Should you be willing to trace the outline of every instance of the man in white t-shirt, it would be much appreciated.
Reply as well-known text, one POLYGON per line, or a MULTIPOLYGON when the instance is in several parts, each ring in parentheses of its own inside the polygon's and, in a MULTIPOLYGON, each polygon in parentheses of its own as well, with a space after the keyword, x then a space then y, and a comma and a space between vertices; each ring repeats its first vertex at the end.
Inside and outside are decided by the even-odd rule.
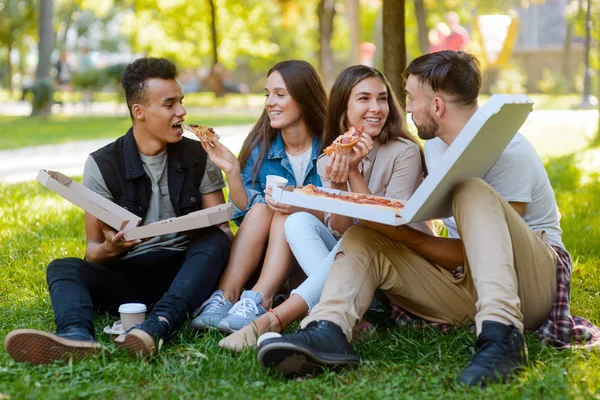
MULTIPOLYGON (((478 337, 473 358, 457 378, 459 382, 470 386, 505 380, 512 373, 527 363, 527 351, 523 329, 538 330, 543 338, 561 345, 590 339, 598 329, 586 321, 588 330, 577 327, 569 312, 570 257, 561 240, 560 218, 553 191, 542 163, 531 144, 518 133, 483 179, 469 179, 457 185, 453 193, 453 217, 444 221, 449 232, 448 238, 429 235, 407 226, 396 227, 364 221, 347 231, 331 268, 320 302, 302 322, 298 333, 262 341, 257 357, 263 366, 279 368, 287 376, 318 372, 322 367, 358 363, 360 359, 348 343, 352 336, 352 329, 366 311, 375 290, 382 289, 391 301, 397 319, 414 321, 415 317, 430 325, 467 325, 474 321, 478 337)), ((426 141, 425 156, 428 169, 432 169, 478 108, 477 100, 482 82, 478 60, 466 52, 444 51, 420 56, 410 64, 406 72, 407 112, 411 113, 420 137, 426 141)))

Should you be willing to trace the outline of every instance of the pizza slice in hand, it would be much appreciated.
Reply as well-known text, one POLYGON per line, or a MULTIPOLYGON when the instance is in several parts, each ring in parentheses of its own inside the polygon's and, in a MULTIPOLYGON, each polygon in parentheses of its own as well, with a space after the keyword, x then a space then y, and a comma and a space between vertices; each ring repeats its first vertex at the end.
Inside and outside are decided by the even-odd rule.
POLYGON ((324 154, 330 156, 334 153, 341 155, 351 155, 353 151, 354 146, 359 142, 362 135, 363 128, 357 129, 351 126, 350 129, 341 135, 337 137, 331 145, 324 149, 324 154))
POLYGON ((182 124, 183 128, 193 133, 197 136, 200 141, 208 143, 212 143, 214 140, 218 140, 219 136, 215 132, 212 127, 207 127, 203 125, 193 124, 182 124))

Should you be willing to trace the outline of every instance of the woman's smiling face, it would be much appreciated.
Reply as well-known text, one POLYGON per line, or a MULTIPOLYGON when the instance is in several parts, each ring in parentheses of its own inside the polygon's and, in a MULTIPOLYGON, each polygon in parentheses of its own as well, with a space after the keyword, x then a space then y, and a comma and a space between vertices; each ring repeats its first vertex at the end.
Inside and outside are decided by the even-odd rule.
POLYGON ((346 117, 348 127, 353 126, 356 128, 364 128, 364 131, 372 137, 376 137, 380 134, 389 114, 388 93, 385 85, 382 81, 375 77, 369 77, 361 81, 352 88, 348 102, 346 117))

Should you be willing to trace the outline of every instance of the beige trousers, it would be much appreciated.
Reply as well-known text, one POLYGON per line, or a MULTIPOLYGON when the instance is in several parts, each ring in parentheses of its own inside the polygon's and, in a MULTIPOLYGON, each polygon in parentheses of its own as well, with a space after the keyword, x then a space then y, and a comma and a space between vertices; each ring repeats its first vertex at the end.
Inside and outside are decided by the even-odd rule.
POLYGON ((375 290, 380 287, 393 302, 413 314, 429 321, 452 324, 458 324, 475 321, 478 335, 483 321, 489 320, 515 326, 521 330, 538 328, 549 316, 556 294, 556 267, 557 255, 547 242, 543 232, 534 233, 515 210, 491 187, 481 179, 469 179, 458 185, 453 194, 453 212, 463 244, 466 263, 464 278, 457 279, 446 269, 429 261, 401 243, 367 227, 355 226, 347 231, 331 268, 319 303, 301 323, 302 328, 315 320, 327 320, 339 325, 349 341, 354 326, 368 309, 375 290))

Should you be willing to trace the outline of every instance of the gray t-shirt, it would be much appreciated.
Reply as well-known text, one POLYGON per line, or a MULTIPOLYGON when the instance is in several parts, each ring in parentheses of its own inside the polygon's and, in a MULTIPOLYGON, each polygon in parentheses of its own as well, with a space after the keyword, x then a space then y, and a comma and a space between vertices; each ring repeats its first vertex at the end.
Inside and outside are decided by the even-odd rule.
MULTIPOLYGON (((523 216, 524 220, 533 231, 545 231, 550 244, 559 247, 564 248, 561 238, 562 231, 560 227, 560 214, 558 210, 553 190, 542 162, 532 145, 523 135, 518 132, 484 178, 486 182, 496 190, 507 202, 520 202, 527 203, 523 216)), ((441 139, 436 138, 426 142, 424 154, 428 170, 432 171, 448 147, 441 139)), ((453 217, 442 220, 448 230, 449 237, 456 238, 460 237, 453 217)))
MULTIPOLYGON (((168 186, 167 159, 167 150, 155 156, 140 155, 144 170, 150 179, 152 191, 148 210, 144 219, 146 225, 158 221, 176 217, 176 215, 170 200, 168 186)), ((173 233, 153 237, 146 241, 134 247, 123 259, 145 253, 150 250, 170 250, 181 251, 186 249, 190 239, 182 233, 173 233)), ((108 188, 94 159, 90 155, 85 163, 82 184, 86 187, 108 199, 114 201, 113 197, 108 188)), ((225 185, 220 170, 207 158, 205 172, 201 181, 200 192, 206 194, 222 189, 225 185)))

